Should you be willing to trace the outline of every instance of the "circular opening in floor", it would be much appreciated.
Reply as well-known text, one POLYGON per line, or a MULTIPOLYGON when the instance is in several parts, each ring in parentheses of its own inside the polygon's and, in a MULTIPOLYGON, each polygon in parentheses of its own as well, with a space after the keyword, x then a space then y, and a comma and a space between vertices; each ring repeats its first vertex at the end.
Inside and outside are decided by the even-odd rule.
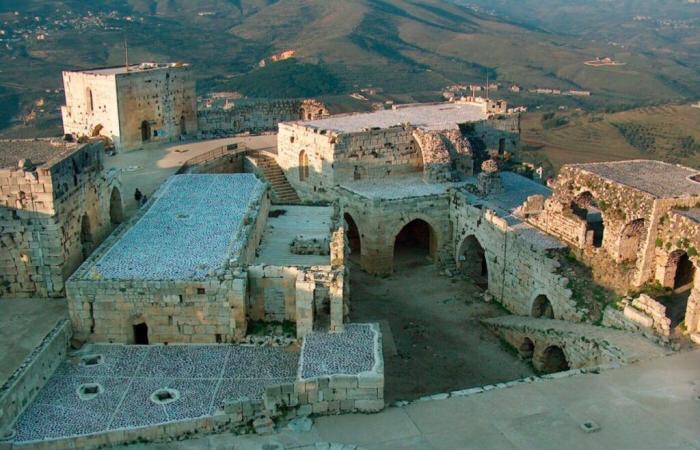
POLYGON ((91 400, 95 398, 105 390, 100 384, 96 383, 86 383, 80 385, 77 390, 78 395, 81 400, 91 400))
POLYGON ((12 429, 8 429, 0 432, 0 442, 5 441, 10 441, 14 439, 16 435, 16 431, 13 427, 12 429))
POLYGON ((154 391, 151 395, 149 399, 153 402, 157 404, 167 404, 172 403, 176 401, 180 398, 180 394, 178 390, 168 388, 165 388, 154 391))
POLYGON ((104 362, 104 358, 103 355, 97 354, 93 355, 88 355, 81 357, 80 361, 80 365, 88 367, 91 367, 100 365, 104 362))

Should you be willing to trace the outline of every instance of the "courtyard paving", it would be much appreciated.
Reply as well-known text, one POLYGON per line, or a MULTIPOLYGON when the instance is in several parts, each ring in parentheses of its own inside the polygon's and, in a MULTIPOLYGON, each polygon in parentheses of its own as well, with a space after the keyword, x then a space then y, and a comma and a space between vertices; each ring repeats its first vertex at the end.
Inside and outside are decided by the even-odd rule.
POLYGON ((403 407, 393 407, 374 415, 358 414, 317 418, 310 432, 297 432, 286 429, 272 436, 247 436, 215 435, 190 441, 129 446, 124 450, 247 450, 308 448, 315 443, 333 443, 358 446, 371 450, 413 449, 418 450, 516 449, 530 450, 591 449, 700 449, 700 429, 697 425, 700 418, 700 349, 606 371, 519 385, 509 388, 497 389, 473 396, 417 402, 403 407), (597 432, 585 432, 580 424, 593 420, 600 428, 597 432))

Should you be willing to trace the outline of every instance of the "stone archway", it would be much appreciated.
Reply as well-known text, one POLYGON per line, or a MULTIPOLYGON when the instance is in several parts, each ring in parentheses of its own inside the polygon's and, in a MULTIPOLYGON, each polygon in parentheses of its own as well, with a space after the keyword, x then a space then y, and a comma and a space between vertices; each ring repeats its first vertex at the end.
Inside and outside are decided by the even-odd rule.
POLYGON ((525 337, 522 342, 518 349, 519 354, 522 358, 527 359, 531 359, 533 356, 535 348, 534 342, 529 338, 525 337))
POLYGON ((477 285, 483 285, 484 289, 488 288, 488 264, 485 251, 478 238, 474 235, 469 235, 461 242, 457 255, 457 266, 461 273, 475 281, 477 285))
POLYGON ((141 132, 141 136, 142 142, 146 142, 150 140, 152 135, 150 123, 148 121, 144 120, 141 124, 140 128, 141 132))
POLYGON ((144 321, 137 321, 139 322, 132 325, 133 333, 133 343, 136 345, 149 345, 149 329, 147 323, 144 321))
POLYGON ((562 348, 556 345, 551 345, 544 350, 540 358, 538 370, 545 373, 555 373, 569 370, 570 368, 568 360, 562 348))
POLYGON ((642 218, 628 222, 623 228, 620 235, 620 242, 618 252, 619 261, 636 261, 646 233, 646 220, 642 218))
POLYGON ((122 198, 119 189, 115 186, 112 190, 110 197, 110 221, 113 226, 118 225, 122 223, 124 219, 122 198))
POLYGON ((357 258, 361 256, 362 248, 362 237, 357 224, 351 214, 346 212, 344 214, 344 218, 347 226, 346 229, 346 235, 348 242, 350 250, 350 258, 357 260, 357 258))
POLYGON ((591 245, 595 248, 600 248, 603 244, 605 232, 605 225, 603 215, 598 203, 590 191, 586 191, 577 195, 571 202, 570 206, 573 213, 586 222, 586 243, 591 245))
POLYGON ((187 128, 186 119, 184 115, 183 114, 180 118, 179 124, 180 130, 180 135, 184 136, 187 135, 187 128))
POLYGON ((414 264, 418 261, 424 261, 429 257, 435 261, 438 245, 436 233, 432 226, 426 221, 422 219, 414 219, 404 225, 396 235, 394 241, 394 267, 414 264))
POLYGON ((531 309, 531 316, 535 318, 541 318, 554 319, 554 314, 552 305, 550 301, 547 296, 542 294, 537 296, 534 300, 531 309))
POLYGON ((309 176, 309 165, 308 156, 305 150, 302 150, 298 156, 298 163, 299 181, 306 181, 309 176))

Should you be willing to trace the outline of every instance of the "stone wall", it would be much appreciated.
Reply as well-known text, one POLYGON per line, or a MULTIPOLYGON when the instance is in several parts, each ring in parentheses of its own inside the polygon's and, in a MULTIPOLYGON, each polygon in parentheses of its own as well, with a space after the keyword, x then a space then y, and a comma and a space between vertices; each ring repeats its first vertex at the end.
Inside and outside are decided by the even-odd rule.
POLYGON ((511 224, 490 210, 472 205, 458 192, 454 195, 450 214, 451 225, 454 232, 451 243, 451 253, 455 259, 458 271, 468 273, 476 271, 479 276, 483 266, 479 255, 482 251, 486 261, 488 293, 512 313, 525 316, 531 315, 535 300, 540 296, 545 296, 551 304, 554 318, 575 321, 582 320, 582 313, 577 310, 575 302, 571 298, 571 291, 567 288, 568 280, 557 272, 560 266, 558 259, 565 248, 562 244, 546 236, 529 226, 519 223, 511 224), (474 245, 480 246, 481 250, 474 251, 474 245))
POLYGON ((58 297, 65 296, 64 281, 121 220, 121 198, 118 171, 105 171, 103 166, 104 148, 102 142, 95 142, 79 147, 61 160, 34 168, 0 169, 0 249, 0 295, 58 297))
POLYGON ((29 405, 33 399, 65 357, 71 335, 70 323, 62 319, 47 335, 9 379, 0 388, 0 437, 9 429, 25 407, 29 405))
POLYGON ((219 136, 226 136, 244 132, 253 132, 274 131, 280 122, 296 121, 302 119, 313 120, 327 116, 328 112, 325 106, 320 102, 313 100, 293 100, 282 99, 278 100, 245 100, 237 101, 232 108, 215 107, 209 108, 201 108, 197 113, 198 128, 201 134, 206 137, 219 136))

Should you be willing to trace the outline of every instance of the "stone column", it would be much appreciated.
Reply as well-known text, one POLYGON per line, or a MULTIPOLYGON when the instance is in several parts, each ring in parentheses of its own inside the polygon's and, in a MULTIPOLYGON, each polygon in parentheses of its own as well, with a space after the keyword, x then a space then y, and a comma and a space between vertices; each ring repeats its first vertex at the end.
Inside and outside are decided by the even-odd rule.
POLYGON ((297 338, 301 339, 307 334, 313 330, 314 317, 313 302, 314 298, 315 282, 313 279, 307 281, 305 272, 299 272, 295 283, 296 295, 296 318, 297 338))
POLYGON ((329 292, 330 296, 330 327, 329 331, 334 332, 342 332, 344 329, 343 321, 344 311, 344 277, 342 273, 338 273, 331 283, 329 292))

